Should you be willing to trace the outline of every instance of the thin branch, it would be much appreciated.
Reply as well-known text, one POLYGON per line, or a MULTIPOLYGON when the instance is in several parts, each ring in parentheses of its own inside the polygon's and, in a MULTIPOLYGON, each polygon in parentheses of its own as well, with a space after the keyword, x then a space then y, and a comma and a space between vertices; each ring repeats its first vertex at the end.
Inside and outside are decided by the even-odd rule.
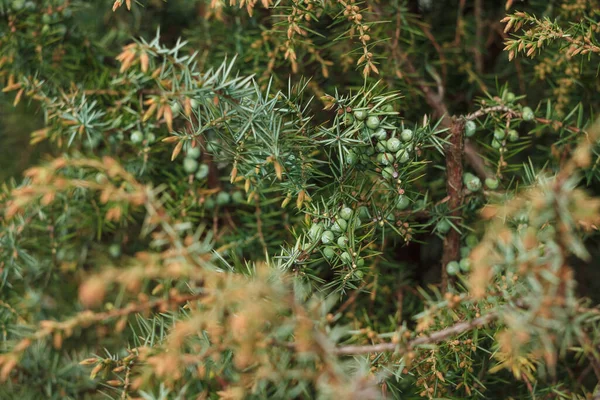
POLYGON ((488 324, 494 321, 498 318, 498 314, 494 312, 490 313, 470 321, 461 322, 439 331, 426 335, 418 337, 403 345, 390 342, 372 345, 353 345, 338 347, 333 350, 333 353, 337 355, 352 355, 374 353, 381 352, 398 351, 404 353, 413 349, 418 346, 438 343, 452 336, 460 334, 488 324))

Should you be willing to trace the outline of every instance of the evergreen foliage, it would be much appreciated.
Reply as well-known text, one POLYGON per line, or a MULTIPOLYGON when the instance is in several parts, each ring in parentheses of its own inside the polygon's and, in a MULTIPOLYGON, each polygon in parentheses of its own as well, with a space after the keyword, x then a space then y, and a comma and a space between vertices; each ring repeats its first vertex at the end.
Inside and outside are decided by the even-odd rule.
POLYGON ((600 0, 439 0, 168 0, 0 0, 0 165, 0 352, 0 399, 420 399, 600 399, 600 311, 596 285, 600 218, 600 122, 595 122, 599 107, 600 0))

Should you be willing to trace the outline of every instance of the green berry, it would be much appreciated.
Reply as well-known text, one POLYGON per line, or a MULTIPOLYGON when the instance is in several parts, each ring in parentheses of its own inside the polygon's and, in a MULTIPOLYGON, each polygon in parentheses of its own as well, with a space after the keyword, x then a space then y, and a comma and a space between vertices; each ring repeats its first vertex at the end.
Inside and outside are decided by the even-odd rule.
POLYGON ((189 148, 187 152, 186 157, 196 159, 200 157, 201 153, 201 151, 199 147, 195 147, 193 148, 189 148))
POLYGON ((323 250, 323 254, 325 258, 330 259, 331 259, 335 256, 335 252, 334 248, 330 247, 325 247, 323 250))
POLYGON ((380 124, 380 122, 379 117, 375 116, 369 116, 367 120, 366 124, 368 128, 374 130, 378 128, 380 124))
POLYGON ((95 177, 96 182, 99 184, 103 184, 109 181, 104 173, 97 173, 95 177))
POLYGON ((396 203, 396 208, 399 210, 403 210, 407 208, 410 204, 410 201, 407 196, 403 195, 400 195, 396 203))
POLYGON ((467 121, 465 125, 465 135, 468 137, 473 137, 476 132, 477 127, 475 122, 473 121, 467 121))
POLYGON ((337 245, 342 248, 346 247, 348 243, 348 238, 345 236, 340 236, 337 241, 337 245))
POLYGON ((354 123, 355 119, 353 115, 348 113, 346 113, 344 117, 344 124, 348 126, 352 125, 354 123))
POLYGON ((358 258, 356 262, 356 267, 358 267, 359 268, 364 266, 365 262, 366 261, 362 258, 358 258))
POLYGON ((367 207, 365 206, 361 206, 358 210, 358 216, 362 218, 368 219, 370 217, 370 213, 367 207))
POLYGON ((366 119, 367 117, 367 112, 363 110, 356 110, 353 112, 354 118, 356 118, 358 121, 362 121, 366 119))
POLYGON ((495 139, 493 139, 491 143, 492 148, 496 149, 500 149, 502 147, 502 143, 499 141, 495 139))
POLYGON ((205 209, 212 209, 215 207, 215 203, 214 199, 210 198, 206 198, 208 199, 205 199, 204 204, 205 209))
POLYGON ((450 261, 446 266, 446 270, 449 275, 453 276, 457 274, 460 270, 460 267, 458 262, 454 261, 450 261))
POLYGON ((209 166, 206 164, 201 164, 195 176, 197 180, 198 179, 200 180, 204 179, 208 176, 209 172, 209 166))
POLYGON ((346 156, 346 163, 349 165, 356 165, 358 161, 359 157, 354 151, 350 151, 346 156))
POLYGON ((397 138, 390 138, 387 142, 386 146, 387 148, 390 152, 397 152, 401 147, 401 141, 397 138))
POLYGON ((347 252, 343 252, 340 256, 340 258, 343 262, 347 264, 351 264, 352 260, 352 259, 351 255, 347 252))
POLYGON ((175 102, 170 105, 170 106, 172 113, 172 114, 174 117, 176 116, 180 113, 181 109, 181 107, 178 102, 175 102))
POLYGON ((331 230, 335 232, 340 233, 345 231, 347 227, 347 223, 346 220, 339 218, 341 219, 337 219, 333 224, 331 228, 331 230))
POLYGON ((388 180, 393 179, 394 175, 396 172, 394 168, 390 166, 388 166, 382 170, 382 174, 383 178, 388 180))
POLYGON ((436 229, 439 233, 444 234, 448 233, 450 231, 451 227, 450 223, 447 220, 443 219, 436 224, 436 229))
POLYGON ((109 255, 113 258, 118 258, 121 254, 121 246, 118 244, 111 244, 108 249, 109 255))
POLYGON ((192 109, 194 109, 198 108, 199 104, 197 100, 195 99, 191 99, 190 101, 190 105, 192 109))
MULTIPOLYGON (((51 15, 47 14, 44 14, 42 17, 42 23, 45 24, 50 24, 52 23, 52 19, 51 15)), ((14 3, 13 4, 14 6, 14 3)))
POLYGON ((494 138, 500 141, 504 139, 506 135, 506 132, 503 130, 505 129, 496 129, 494 132, 494 138))
POLYGON ((383 105, 381 109, 382 112, 390 113, 394 111, 393 108, 394 107, 390 104, 385 104, 387 105, 383 105))
POLYGON ((323 244, 328 244, 333 242, 335 238, 334 233, 331 231, 328 230, 322 233, 321 240, 323 244))
POLYGON ((480 190, 482 186, 481 181, 478 177, 474 176, 471 179, 466 182, 466 188, 472 192, 476 192, 480 190))
POLYGON ((313 240, 318 240, 322 236, 324 229, 322 224, 318 223, 317 224, 313 224, 310 228, 308 232, 308 236, 313 240))
POLYGON ((387 133, 385 129, 381 128, 378 128, 373 135, 375 137, 379 140, 386 140, 387 136, 387 133))
POLYGON ((361 279, 365 276, 364 275, 363 271, 359 270, 355 270, 353 274, 354 274, 354 275, 357 279, 361 279))
POLYGON ((245 202, 244 196, 243 195, 241 191, 235 191, 232 195, 232 199, 234 203, 241 203, 245 202))
POLYGON ((528 121, 532 121, 535 117, 535 115, 533 111, 530 107, 523 107, 522 114, 522 116, 523 120, 528 121))
POLYGON ((384 165, 391 165, 394 161, 394 157, 392 154, 388 153, 383 153, 382 155, 381 153, 380 163, 384 165))
POLYGON ((469 257, 471 250, 469 247, 464 246, 460 248, 460 256, 463 258, 469 257))
POLYGON ((130 139, 132 143, 137 144, 142 142, 144 138, 143 133, 139 131, 135 131, 131 133, 130 138, 130 139))
POLYGON ((405 163, 409 161, 410 157, 410 155, 407 149, 405 148, 406 149, 401 149, 396 153, 396 157, 400 163, 404 164, 405 163))
POLYGON ((519 137, 519 135, 517 131, 513 129, 511 129, 508 133, 508 139, 510 142, 514 142, 518 141, 519 137))
POLYGON ((486 178, 485 180, 485 184, 489 189, 493 190, 497 189, 499 185, 499 181, 497 179, 493 178, 486 178))
POLYGON ((224 191, 220 191, 222 192, 219 192, 216 198, 216 201, 218 205, 225 205, 229 203, 231 198, 229 193, 224 191))
POLYGON ((474 234, 470 234, 466 237, 465 241, 466 245, 471 248, 475 247, 478 243, 478 239, 476 235, 474 234))
POLYGON ((147 143, 149 144, 153 143, 156 139, 156 136, 152 133, 148 133, 146 136, 147 143))
POLYGON ((362 222, 359 217, 355 218, 354 223, 354 228, 357 229, 361 227, 362 223, 362 222))
POLYGON ((469 271, 471 266, 471 262, 469 258, 462 258, 459 263, 460 270, 463 272, 467 272, 469 271))
POLYGON ((198 168, 198 163, 195 159, 187 157, 185 157, 183 162, 183 166, 186 173, 191 174, 195 172, 198 168))
POLYGON ((512 92, 508 92, 506 95, 506 100, 510 103, 514 102, 516 98, 515 94, 512 92))
POLYGON ((383 140, 377 143, 375 147, 378 153, 384 153, 386 150, 387 141, 383 140))
POLYGON ((352 209, 348 207, 343 207, 339 214, 340 216, 340 217, 347 221, 352 217, 353 211, 352 209))
POLYGON ((413 131, 409 129, 404 129, 401 133, 401 137, 402 141, 407 142, 411 141, 413 137, 413 131))

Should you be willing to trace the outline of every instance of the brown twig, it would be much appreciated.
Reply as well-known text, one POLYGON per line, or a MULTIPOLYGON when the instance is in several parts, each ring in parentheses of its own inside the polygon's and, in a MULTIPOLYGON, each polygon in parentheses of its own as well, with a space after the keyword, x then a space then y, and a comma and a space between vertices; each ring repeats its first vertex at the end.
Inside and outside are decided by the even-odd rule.
POLYGON ((410 341, 403 345, 390 342, 372 345, 352 345, 337 347, 332 352, 337 355, 352 355, 394 351, 396 350, 404 353, 422 345, 438 343, 452 336, 463 333, 488 324, 499 318, 497 313, 492 312, 471 321, 461 322, 449 327, 428 335, 420 336, 410 341))
MULTIPOLYGON (((447 192, 449 197, 448 206, 452 217, 460 218, 460 208, 463 202, 463 182, 462 178, 463 172, 463 136, 465 124, 465 120, 461 118, 459 119, 453 118, 450 132, 449 143, 445 149, 446 161, 447 185, 447 192)), ((449 262, 457 260, 460 255, 460 233, 453 229, 444 238, 442 262, 442 277, 441 288, 444 293, 448 283, 448 275, 445 267, 449 262)))

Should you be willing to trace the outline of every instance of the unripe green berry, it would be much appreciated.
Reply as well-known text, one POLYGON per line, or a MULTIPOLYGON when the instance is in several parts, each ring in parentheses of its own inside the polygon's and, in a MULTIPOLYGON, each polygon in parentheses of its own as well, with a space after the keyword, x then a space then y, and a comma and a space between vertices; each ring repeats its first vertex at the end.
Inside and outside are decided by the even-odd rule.
POLYGON ((489 189, 493 190, 497 189, 499 185, 499 181, 497 179, 493 178, 486 178, 485 180, 485 184, 489 189))
POLYGON ((333 224, 331 228, 331 230, 335 232, 340 233, 345 231, 347 227, 347 223, 345 219, 339 218, 333 224))
POLYGON ((387 134, 386 130, 382 128, 378 128, 373 135, 375 138, 381 141, 382 140, 386 140, 387 138, 387 134))
POLYGON ((225 205, 229 203, 230 201, 230 195, 228 192, 222 191, 220 192, 219 192, 216 198, 216 201, 218 205, 225 205))
POLYGON ((396 203, 396 208, 399 210, 403 210, 407 208, 410 204, 410 201, 407 196, 403 195, 400 195, 396 203))
POLYGON ((393 137, 395 138, 390 138, 387 142, 386 146, 388 151, 393 152, 397 152, 401 147, 401 141, 397 138, 393 137))
POLYGON ((363 110, 356 110, 353 112, 354 118, 356 118, 358 121, 362 121, 366 119, 367 117, 367 112, 363 110))
POLYGON ((333 232, 328 230, 322 233, 321 240, 323 244, 328 244, 333 242, 335 238, 335 236, 333 232))
POLYGON ((118 258, 121 254, 121 247, 120 245, 115 243, 110 245, 108 250, 109 254, 112 258, 118 258))
POLYGON ((359 157, 354 151, 350 151, 346 156, 346 163, 349 165, 356 165, 358 161, 359 157))
POLYGON ((505 129, 496 129, 494 132, 494 138, 500 141, 501 140, 502 140, 505 138, 506 134, 504 130, 505 129))
POLYGON ((370 213, 368 208, 365 206, 361 206, 358 210, 358 216, 362 218, 368 219, 370 217, 370 213))
POLYGON ((383 153, 386 151, 387 147, 386 148, 387 142, 386 140, 382 140, 377 143, 375 147, 378 153, 383 153))
POLYGON ((460 256, 463 258, 469 257, 469 256, 471 252, 471 248, 467 247, 468 246, 464 246, 460 248, 460 256))
POLYGON ((352 259, 351 255, 347 252, 343 252, 340 256, 340 258, 343 262, 347 264, 351 264, 352 260, 352 259))
POLYGON ((354 224, 354 228, 357 229, 361 227, 362 223, 361 219, 357 217, 356 219, 355 217, 354 224))
POLYGON ((186 155, 186 157, 196 159, 200 157, 201 153, 201 151, 199 147, 190 148, 192 147, 190 147, 187 152, 186 155))
POLYGON ((363 271, 359 270, 355 270, 353 273, 356 278, 359 279, 361 279, 365 276, 364 275, 363 271))
POLYGON ((528 121, 532 121, 535 117, 535 115, 533 111, 530 107, 523 107, 522 112, 522 116, 523 120, 528 121))
POLYGON ((345 236, 340 236, 337 240, 337 245, 342 248, 344 248, 347 246, 348 242, 348 238, 345 236))
POLYGON ((447 220, 443 219, 436 224, 436 231, 437 231, 442 234, 445 234, 449 232, 451 228, 451 226, 449 222, 447 220))
POLYGON ((389 180, 394 178, 395 171, 393 167, 389 166, 382 170, 382 174, 383 178, 389 180))
POLYGON ((131 133, 130 138, 131 142, 135 144, 141 143, 143 141, 144 137, 143 138, 143 133, 139 131, 135 131, 131 133))
POLYGON ((383 153, 381 159, 381 164, 385 165, 389 165, 393 164, 394 160, 394 156, 390 153, 383 153))
POLYGON ((95 177, 96 182, 99 184, 103 184, 109 181, 104 173, 97 173, 95 177))
POLYGON ((394 111, 393 108, 394 107, 390 104, 387 104, 382 106, 381 111, 384 112, 389 113, 394 111))
POLYGON ((379 117, 375 116, 369 116, 367 119, 366 124, 368 128, 374 130, 378 128, 380 124, 380 122, 379 117))
POLYGON ((201 164, 195 176, 197 180, 198 179, 200 180, 204 179, 208 176, 209 172, 209 166, 206 164, 201 164))
POLYGON ((473 137, 476 132, 477 127, 475 122, 473 121, 467 121, 465 125, 465 135, 468 137, 473 137))
POLYGON ((514 142, 518 141, 519 137, 519 135, 517 131, 513 129, 511 129, 508 133, 508 139, 510 142, 514 142))
POLYGON ((458 262, 454 261, 450 261, 446 266, 446 270, 449 275, 453 276, 457 274, 460 270, 460 267, 458 262))
POLYGON ((235 191, 232 195, 232 199, 234 203, 244 203, 245 201, 244 197, 241 191, 235 191))
POLYGON ((206 200, 205 198, 204 205, 205 209, 209 209, 209 210, 214 208, 215 206, 215 202, 213 198, 207 198, 206 200))
POLYGON ((355 120, 354 116, 352 114, 346 113, 344 117, 344 121, 345 125, 349 126, 353 124, 355 120))
POLYGON ((152 144, 156 139, 156 137, 153 133, 149 133, 146 135, 146 139, 148 144, 152 144))
POLYGON ((474 234, 468 234, 465 240, 466 245, 471 248, 476 247, 479 241, 476 235, 474 234))
POLYGON ((183 159, 183 166, 186 173, 191 174, 195 172, 198 168, 198 163, 195 159, 187 157, 183 159))
POLYGON ((459 263, 460 270, 463 272, 469 272, 471 266, 471 262, 469 258, 462 258, 459 263))
POLYGON ((345 207, 341 209, 339 214, 341 218, 342 218, 347 221, 352 217, 353 211, 352 209, 348 207, 345 207))
POLYGON ((480 190, 482 186, 481 181, 478 177, 474 176, 471 179, 466 182, 466 188, 472 192, 476 192, 480 190))
POLYGON ((509 92, 506 94, 506 98, 507 102, 511 103, 515 101, 516 97, 514 93, 513 92, 509 92))
POLYGON ((401 133, 401 137, 402 141, 407 142, 411 141, 413 137, 413 131, 409 129, 404 129, 401 133))
POLYGON ((399 162, 403 164, 409 161, 410 157, 410 155, 407 149, 405 148, 406 149, 401 149, 396 153, 396 157, 399 162))
POLYGON ((356 267, 359 268, 363 267, 365 263, 365 260, 362 258, 358 258, 356 262, 356 267))
POLYGON ((330 247, 325 247, 323 250, 323 254, 325 258, 330 259, 331 259, 335 256, 335 252, 334 248, 330 247))
POLYGON ((492 148, 496 149, 500 149, 502 147, 502 143, 499 141, 495 139, 493 139, 491 143, 492 148))
POLYGON ((324 229, 322 224, 318 223, 316 223, 311 226, 308 232, 308 235, 310 239, 314 240, 318 240, 322 236, 324 229))

